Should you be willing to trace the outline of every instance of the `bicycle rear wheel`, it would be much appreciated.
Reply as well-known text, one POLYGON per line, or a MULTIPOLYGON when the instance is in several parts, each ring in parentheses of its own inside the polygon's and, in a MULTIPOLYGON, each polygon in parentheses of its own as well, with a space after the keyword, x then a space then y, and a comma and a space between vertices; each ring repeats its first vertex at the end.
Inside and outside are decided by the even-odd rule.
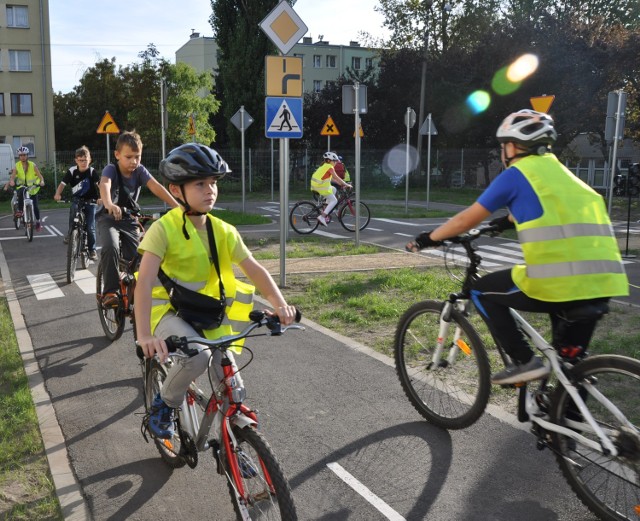
POLYGON ((299 234, 309 234, 316 230, 319 225, 317 218, 320 214, 317 206, 311 202, 307 201, 303 201, 295 204, 289 214, 289 219, 291 227, 299 234))
POLYGON ((238 519, 267 520, 281 520, 294 521, 298 518, 290 487, 282 469, 270 446, 261 434, 251 427, 238 428, 234 427, 233 432, 237 441, 236 449, 232 456, 236 458, 240 469, 242 487, 245 493, 243 498, 238 495, 238 486, 234 484, 226 454, 222 453, 228 488, 238 519))
MULTIPOLYGON (((557 433, 552 434, 558 464, 566 480, 583 503, 602 520, 639 520, 640 506, 640 361, 618 355, 603 355, 588 358, 574 367, 570 376, 599 426, 608 433, 619 453, 615 458, 586 446, 575 440, 557 433), (633 426, 624 425, 599 401, 588 393, 585 382, 589 382, 626 417, 633 426)), ((589 439, 597 442, 597 436, 589 429, 582 429, 579 425, 585 425, 573 401, 564 387, 560 386, 554 395, 552 401, 551 417, 554 422, 576 430, 589 439)))
POLYGON ((452 311, 448 337, 443 339, 442 357, 436 368, 432 363, 438 340, 442 302, 429 300, 415 304, 401 316, 395 335, 395 360, 396 370, 405 394, 416 409, 425 419, 442 428, 459 429, 473 424, 484 412, 490 395, 490 368, 484 344, 471 324, 457 311, 452 311))
MULTIPOLYGON (((357 224, 356 219, 356 210, 355 199, 352 198, 346 201, 344 205, 339 209, 338 218, 343 227, 348 231, 355 232, 357 224)), ((359 202, 359 230, 365 229, 368 225, 370 221, 370 211, 368 206, 363 202, 359 202)))
POLYGON ((115 341, 122 335, 125 324, 125 315, 122 303, 122 299, 119 299, 118 305, 113 307, 107 307, 103 305, 102 300, 104 293, 104 263, 102 259, 98 266, 96 281, 97 305, 101 324, 106 337, 111 341, 115 341))
POLYGON ((33 239, 35 220, 33 206, 27 205, 25 208, 25 233, 30 243, 33 239))
POLYGON ((81 246, 80 233, 78 229, 74 227, 69 237, 67 253, 67 283, 71 284, 74 280, 76 268, 81 246))

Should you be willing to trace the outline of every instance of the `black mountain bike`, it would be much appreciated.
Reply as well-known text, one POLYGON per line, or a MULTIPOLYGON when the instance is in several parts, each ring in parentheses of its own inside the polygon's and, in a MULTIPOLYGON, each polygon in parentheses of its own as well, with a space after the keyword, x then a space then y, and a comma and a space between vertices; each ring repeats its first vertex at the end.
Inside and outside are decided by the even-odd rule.
MULTIPOLYGON (((323 211, 326 203, 324 197, 317 195, 317 201, 302 201, 295 204, 292 208, 289 215, 290 226, 298 233, 303 234, 309 234, 316 230, 320 224, 317 218, 323 211)), ((352 189, 343 189, 338 192, 338 202, 334 208, 327 217, 328 224, 331 219, 331 215, 335 212, 341 225, 348 231, 355 232, 356 228, 356 208, 355 197, 352 189)), ((360 201, 359 206, 359 230, 365 229, 368 225, 370 221, 370 209, 364 202, 360 201)))
POLYGON ((67 283, 71 284, 74 281, 76 269, 79 261, 83 270, 88 268, 89 254, 87 242, 88 233, 86 219, 84 211, 85 206, 96 203, 95 200, 74 199, 72 202, 75 204, 76 210, 73 220, 73 225, 69 232, 67 254, 67 283))

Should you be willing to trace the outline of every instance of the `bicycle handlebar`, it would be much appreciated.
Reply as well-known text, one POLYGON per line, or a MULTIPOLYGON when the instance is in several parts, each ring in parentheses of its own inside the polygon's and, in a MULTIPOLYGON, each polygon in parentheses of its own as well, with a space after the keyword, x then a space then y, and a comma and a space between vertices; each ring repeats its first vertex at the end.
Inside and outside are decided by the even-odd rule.
MULTIPOLYGON (((199 349, 190 349, 189 344, 196 343, 206 346, 213 349, 224 350, 234 342, 241 339, 248 337, 251 332, 257 328, 265 326, 269 329, 269 336, 279 336, 289 329, 299 329, 304 330, 304 326, 294 325, 282 327, 277 315, 268 315, 264 310, 252 310, 249 315, 251 322, 243 331, 235 335, 231 335, 212 340, 200 336, 186 337, 171 336, 165 339, 168 351, 175 354, 179 350, 188 357, 192 357, 200 353, 199 349)), ((136 354, 141 360, 145 357, 140 346, 136 341, 136 354)), ((296 313, 295 322, 299 322, 302 317, 300 310, 296 309, 296 313)))
POLYGON ((470 229, 467 233, 457 236, 445 239, 440 242, 450 242, 456 244, 462 244, 471 242, 477 239, 483 235, 497 235, 501 233, 498 226, 494 225, 486 225, 478 228, 474 228, 470 229))

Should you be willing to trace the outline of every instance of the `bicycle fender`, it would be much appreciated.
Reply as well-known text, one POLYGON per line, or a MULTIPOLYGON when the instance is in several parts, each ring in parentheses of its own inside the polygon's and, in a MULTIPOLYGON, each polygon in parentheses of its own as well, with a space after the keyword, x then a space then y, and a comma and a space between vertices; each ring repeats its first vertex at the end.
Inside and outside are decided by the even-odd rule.
POLYGON ((242 429, 249 426, 257 425, 257 422, 243 414, 235 415, 232 420, 232 424, 242 429))

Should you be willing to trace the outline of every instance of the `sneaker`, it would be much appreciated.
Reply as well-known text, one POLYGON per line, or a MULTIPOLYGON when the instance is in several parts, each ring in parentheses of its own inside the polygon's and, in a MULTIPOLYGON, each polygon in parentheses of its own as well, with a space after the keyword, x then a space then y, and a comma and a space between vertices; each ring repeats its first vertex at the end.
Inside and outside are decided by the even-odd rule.
POLYGON ((102 300, 102 305, 105 307, 118 307, 119 303, 119 298, 117 294, 118 293, 108 292, 103 295, 102 300))
POLYGON ((244 479, 250 479, 258 475, 257 469, 246 453, 240 448, 237 453, 239 466, 240 468, 241 474, 244 479))
POLYGON ((326 227, 327 226, 327 222, 326 218, 322 215, 319 215, 317 218, 318 222, 324 226, 326 227))
POLYGON ((152 403, 149 418, 149 429, 153 436, 164 439, 168 439, 172 438, 175 432, 174 429, 174 409, 166 405, 158 392, 152 403))
POLYGON ((41 221, 37 221, 35 227, 36 232, 40 232, 42 230, 42 226, 40 222, 41 221))
POLYGON ((533 356, 529 362, 518 365, 513 365, 498 373, 492 375, 491 380, 493 384, 512 384, 534 380, 543 378, 550 373, 550 368, 543 362, 541 358, 537 356, 533 356))
POLYGON ((15 212, 15 217, 19 219, 20 218, 21 218, 23 214, 22 211, 19 211, 15 212))
POLYGON ((98 257, 97 254, 96 250, 90 250, 88 254, 89 259, 95 261, 96 261, 98 257))

